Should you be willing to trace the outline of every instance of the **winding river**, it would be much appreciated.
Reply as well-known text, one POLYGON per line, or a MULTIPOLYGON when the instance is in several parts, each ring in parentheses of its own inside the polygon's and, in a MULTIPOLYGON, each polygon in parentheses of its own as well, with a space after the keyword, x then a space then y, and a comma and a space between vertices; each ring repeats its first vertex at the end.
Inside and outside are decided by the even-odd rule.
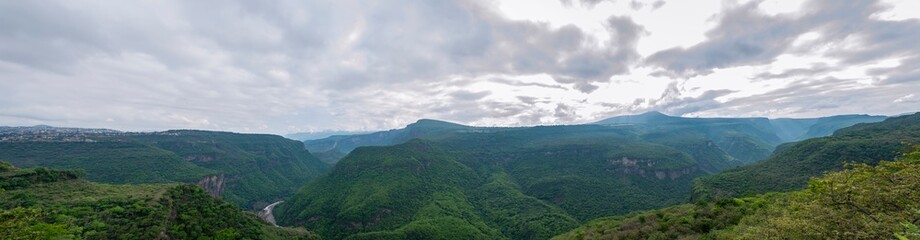
POLYGON ((258 216, 267 222, 277 227, 278 226, 273 215, 273 207, 285 201, 278 201, 276 202, 271 204, 262 209, 258 214, 258 216))

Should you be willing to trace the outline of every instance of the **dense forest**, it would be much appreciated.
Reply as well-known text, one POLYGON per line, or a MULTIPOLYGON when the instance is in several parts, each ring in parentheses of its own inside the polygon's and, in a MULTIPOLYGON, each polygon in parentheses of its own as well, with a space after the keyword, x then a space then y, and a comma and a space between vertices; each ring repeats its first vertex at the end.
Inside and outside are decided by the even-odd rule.
MULTIPOLYGON (((768 119, 701 119, 673 117, 655 113, 606 120, 597 125, 548 126, 521 128, 479 128, 429 120, 420 121, 403 129, 352 137, 340 136, 306 142, 307 146, 333 146, 339 143, 379 145, 394 144, 396 138, 384 138, 410 133, 421 139, 393 146, 357 147, 337 163, 330 173, 308 184, 288 202, 279 205, 276 214, 281 224, 305 227, 326 238, 397 239, 409 238, 546 239, 592 219, 679 204, 689 201, 694 179, 766 158, 783 140, 777 135, 776 128, 768 119)), ((820 122, 835 122, 828 118, 810 120, 787 132, 788 137, 803 135, 820 122)), ((787 128, 798 123, 784 122, 787 128)), ((870 121, 876 117, 862 116, 870 121)), ((851 121, 858 117, 842 118, 851 121)))
POLYGON ((874 166, 863 163, 849 163, 841 166, 844 170, 830 173, 810 180, 806 189, 792 192, 772 193, 740 198, 724 198, 714 201, 704 201, 656 210, 594 220, 584 226, 554 238, 561 239, 896 239, 917 239, 920 235, 920 229, 917 225, 920 218, 920 146, 898 156, 898 161, 880 161, 874 166))
POLYGON ((809 119, 722 118, 683 118, 654 113, 612 118, 594 124, 505 128, 472 127, 432 120, 421 120, 403 129, 298 142, 271 135, 182 130, 151 133, 123 133, 110 131, 71 138, 12 138, 0 142, 0 157, 14 164, 2 164, 0 203, 4 236, 19 236, 23 239, 46 238, 106 239, 161 238, 184 239, 535 239, 761 239, 765 237, 867 239, 917 236, 916 175, 920 150, 909 147, 920 139, 920 114, 897 117, 873 124, 879 117, 856 115, 809 119), (281 228, 269 225, 250 212, 282 199, 273 214, 281 228), (832 136, 804 139, 838 129, 832 136))
POLYGON ((699 178, 694 184, 694 198, 698 199, 742 196, 777 191, 789 191, 805 187, 810 178, 819 176, 826 172, 842 169, 843 163, 858 163, 875 164, 884 159, 896 159, 905 148, 905 143, 920 144, 920 114, 890 118, 882 123, 861 124, 839 130, 832 136, 805 140, 780 146, 770 158, 755 164, 727 170, 718 174, 699 178))
POLYGON ((257 209, 289 196, 306 182, 327 171, 328 165, 321 162, 304 149, 302 143, 272 135, 251 134, 182 130, 163 132, 89 136, 87 141, 72 142, 62 141, 14 141, 0 142, 0 158, 22 167, 38 166, 62 169, 79 169, 85 172, 87 180, 109 183, 194 183, 203 187, 209 193, 244 208, 257 209))
POLYGON ((920 237, 920 229, 916 226, 920 221, 920 170, 920 113, 888 119, 879 123, 860 124, 839 130, 832 136, 787 144, 778 148, 773 156, 761 162, 697 179, 694 188, 695 194, 692 203, 666 208, 597 219, 554 239, 809 239, 915 239, 920 237))
POLYGON ((18 169, 8 163, 0 161, 0 238, 7 239, 316 239, 315 235, 303 230, 273 227, 259 219, 254 215, 244 212, 240 208, 207 195, 202 189, 194 185, 172 184, 115 185, 95 183, 80 179, 77 172, 42 168, 18 169))

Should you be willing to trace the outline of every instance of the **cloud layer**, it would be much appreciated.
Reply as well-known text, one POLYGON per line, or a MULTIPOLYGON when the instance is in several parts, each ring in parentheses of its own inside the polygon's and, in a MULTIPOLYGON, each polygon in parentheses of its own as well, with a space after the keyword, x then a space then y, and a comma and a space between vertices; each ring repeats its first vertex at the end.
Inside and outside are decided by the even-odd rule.
POLYGON ((726 2, 708 21, 713 23, 702 42, 689 45, 660 43, 657 51, 644 57, 637 51, 643 39, 667 32, 637 20, 680 7, 663 1, 649 3, 592 1, 565 4, 558 10, 593 12, 616 10, 587 21, 604 26, 602 31, 540 19, 510 20, 492 1, 284 1, 269 3, 246 1, 93 1, 0 1, 0 93, 0 125, 43 124, 135 130, 191 128, 280 133, 328 129, 371 130, 397 127, 421 118, 436 118, 478 125, 519 125, 580 123, 611 115, 656 110, 687 116, 806 116, 848 113, 891 114, 918 110, 920 105, 911 89, 920 89, 920 48, 914 39, 920 39, 920 19, 887 20, 879 17, 894 7, 877 1, 807 1, 796 11, 774 15, 763 10, 764 1, 726 2))

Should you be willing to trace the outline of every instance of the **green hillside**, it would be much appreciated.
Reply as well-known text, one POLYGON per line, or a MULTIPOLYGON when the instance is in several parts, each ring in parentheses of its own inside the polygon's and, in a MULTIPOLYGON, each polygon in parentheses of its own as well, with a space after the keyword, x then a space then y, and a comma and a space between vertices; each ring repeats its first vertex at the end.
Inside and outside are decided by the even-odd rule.
POLYGON ((885 120, 887 116, 855 115, 840 115, 828 117, 796 119, 788 118, 770 119, 770 123, 781 140, 785 142, 798 141, 812 138, 828 136, 832 135, 834 131, 861 123, 866 123, 879 122, 885 120))
POLYGON ((69 171, 51 170, 43 168, 17 169, 0 160, 0 237, 4 239, 315 239, 314 235, 306 231, 274 227, 263 222, 253 215, 243 212, 240 208, 213 198, 196 186, 171 184, 145 185, 112 185, 89 182, 78 178, 77 173, 69 171))
POLYGON ((726 198, 713 202, 700 202, 622 216, 599 219, 552 239, 760 239, 917 239, 920 235, 920 229, 916 225, 920 215, 920 175, 920 148, 915 148, 912 152, 899 156, 900 160, 892 162, 882 161, 876 166, 861 164, 850 165, 843 171, 830 173, 822 177, 811 180, 807 189, 788 193, 774 193, 742 198, 726 198))
POLYGON ((131 141, 101 141, 99 142, 0 142, 0 159, 5 159, 17 166, 28 167, 40 166, 59 169, 83 169, 87 174, 87 179, 93 181, 115 183, 154 183, 177 182, 193 182, 211 175, 217 174, 217 171, 201 167, 187 161, 173 152, 168 151, 145 144, 131 141))
POLYGON ((474 171, 439 151, 429 144, 421 141, 415 141, 392 147, 368 147, 357 149, 336 165, 330 174, 308 185, 290 201, 276 208, 276 214, 279 224, 303 225, 326 238, 338 239, 361 232, 357 239, 404 239, 410 236, 417 238, 432 235, 470 239, 485 239, 498 235, 497 230, 486 225, 471 205, 464 192, 477 184, 478 179, 474 171))
POLYGON ((164 183, 173 182, 198 184, 211 194, 248 209, 258 209, 272 202, 289 196, 305 183, 326 171, 329 166, 321 162, 304 149, 301 142, 270 135, 181 130, 161 132, 87 136, 88 140, 79 142, 41 141, 0 142, 0 159, 5 159, 17 166, 30 167, 39 166, 62 169, 82 169, 89 180, 110 183, 164 183))
MULTIPOLYGON (((697 151, 696 146, 687 146, 668 138, 694 138, 708 140, 739 161, 729 165, 712 165, 713 170, 747 164, 767 158, 776 146, 782 143, 830 135, 833 131, 859 123, 883 121, 885 116, 849 115, 802 119, 732 118, 690 118, 670 116, 657 112, 649 112, 644 114, 619 116, 599 121, 593 124, 611 126, 628 126, 643 132, 651 138, 656 138, 676 144, 680 147, 690 147, 689 152, 697 151)), ((323 161, 332 164, 342 158, 353 149, 363 146, 387 146, 402 143, 415 138, 438 140, 468 133, 488 133, 513 130, 516 128, 495 128, 473 127, 435 120, 422 119, 401 129, 364 134, 341 135, 318 139, 304 141, 307 148, 323 161)), ((710 153, 697 152, 697 154, 708 154, 712 157, 721 158, 710 153)))
POLYGON ((883 159, 895 159, 906 147, 905 143, 913 144, 920 143, 920 114, 891 118, 879 123, 864 123, 839 130, 831 137, 811 139, 779 148, 775 154, 768 159, 755 164, 732 169, 714 175, 699 178, 694 184, 694 199, 700 199, 741 196, 776 191, 787 191, 804 188, 811 177, 815 177, 829 171, 840 170, 842 163, 850 162, 874 164, 883 159))
POLYGON ((489 132, 499 130, 502 128, 489 128, 471 127, 458 124, 435 120, 421 119, 414 123, 408 125, 404 128, 365 134, 331 136, 327 138, 304 141, 306 148, 317 155, 323 161, 331 164, 335 163, 356 148, 364 146, 386 146, 399 144, 415 138, 430 139, 439 139, 455 135, 459 133, 476 132, 489 132))
POLYGON ((338 163, 330 173, 308 184, 292 199, 275 209, 279 223, 305 227, 326 238, 402 238, 419 236, 450 239, 459 238, 474 238, 545 239, 577 226, 581 222, 599 217, 667 206, 684 202, 689 199, 692 179, 719 170, 716 166, 732 166, 736 160, 706 139, 693 134, 683 138, 670 138, 648 135, 630 126, 579 125, 504 129, 490 132, 460 132, 437 140, 417 140, 396 146, 358 148, 338 163), (458 231, 472 234, 463 236, 450 235, 458 231))
POLYGON ((198 166, 219 172, 212 179, 197 182, 210 192, 217 193, 225 200, 246 208, 258 209, 274 201, 291 195, 305 183, 325 172, 329 166, 317 159, 304 149, 302 143, 273 135, 181 130, 131 136, 132 140, 142 142, 173 153, 198 166))

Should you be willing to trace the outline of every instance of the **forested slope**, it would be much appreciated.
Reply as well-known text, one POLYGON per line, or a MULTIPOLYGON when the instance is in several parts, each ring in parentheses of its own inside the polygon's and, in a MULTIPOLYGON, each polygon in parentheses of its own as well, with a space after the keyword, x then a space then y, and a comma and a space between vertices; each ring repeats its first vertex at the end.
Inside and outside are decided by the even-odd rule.
POLYGON ((211 194, 248 209, 258 209, 274 201, 291 195, 305 183, 326 171, 329 166, 311 155, 300 142, 272 135, 182 130, 164 132, 111 134, 103 135, 80 135, 77 141, 45 140, 39 136, 23 136, 26 140, 0 142, 0 159, 5 159, 17 166, 30 167, 39 166, 61 169, 82 169, 89 180, 110 183, 163 183, 174 182, 198 184, 211 194))
POLYGON ((845 162, 874 164, 883 159, 896 159, 909 144, 920 144, 920 113, 892 118, 877 123, 865 123, 838 130, 833 136, 811 139, 781 147, 775 154, 768 159, 755 164, 728 170, 711 176, 702 177, 694 183, 694 198, 700 199, 741 196, 776 191, 788 191, 804 188, 811 177, 816 177, 826 172, 840 170, 845 162))
POLYGON ((273 227, 237 207, 209 196, 198 187, 191 185, 168 184, 144 185, 112 185, 89 182, 78 178, 78 174, 74 172, 41 168, 18 169, 7 163, 0 161, 0 237, 4 239, 240 239, 316 239, 315 235, 305 231, 273 227))

